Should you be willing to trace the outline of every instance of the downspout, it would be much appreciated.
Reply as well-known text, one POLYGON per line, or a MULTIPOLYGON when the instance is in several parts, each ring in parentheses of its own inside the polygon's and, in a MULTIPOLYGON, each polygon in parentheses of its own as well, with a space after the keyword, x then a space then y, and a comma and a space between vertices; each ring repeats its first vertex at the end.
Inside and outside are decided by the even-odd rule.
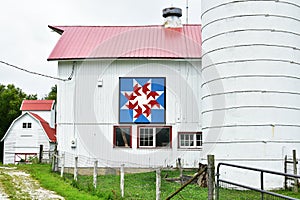
MULTIPOLYGON (((71 143, 71 148, 74 149, 77 147, 76 135, 75 131, 76 133, 76 124, 75 120, 76 116, 76 96, 77 98, 76 93, 76 89, 77 91, 76 84, 76 78, 77 72, 75 68, 76 68, 77 61, 73 61, 72 68, 73 68, 72 72, 74 76, 74 89, 73 106, 73 137, 71 143), (75 146, 73 146, 72 142, 75 142, 75 146)), ((76 153, 77 155, 77 150, 76 153)))

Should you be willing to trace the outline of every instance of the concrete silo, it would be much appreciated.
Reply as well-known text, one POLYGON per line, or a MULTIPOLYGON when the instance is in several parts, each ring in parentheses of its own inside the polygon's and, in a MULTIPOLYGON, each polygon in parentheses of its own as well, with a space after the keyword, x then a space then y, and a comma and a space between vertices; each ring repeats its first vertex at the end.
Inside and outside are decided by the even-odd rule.
MULTIPOLYGON (((279 171, 283 171, 283 160, 285 155, 291 155, 294 148, 299 156, 300 152, 300 0, 202 0, 202 46, 203 50, 202 67, 203 82, 202 87, 202 96, 203 106, 202 113, 204 142, 203 153, 204 159, 206 154, 214 154, 217 160, 227 162, 279 171)), ((270 179, 268 185, 272 187, 282 186, 282 179, 270 179)), ((237 174, 233 177, 244 175, 249 178, 249 174, 237 174)), ((256 180, 248 179, 248 182, 255 184, 256 180)))

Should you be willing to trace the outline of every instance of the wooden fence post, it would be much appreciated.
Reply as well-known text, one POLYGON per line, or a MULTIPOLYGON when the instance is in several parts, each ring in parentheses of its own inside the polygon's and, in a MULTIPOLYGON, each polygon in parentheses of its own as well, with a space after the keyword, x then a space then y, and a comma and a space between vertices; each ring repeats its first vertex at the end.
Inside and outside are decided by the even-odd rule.
POLYGON ((182 167, 181 158, 178 158, 178 166, 180 173, 180 180, 182 186, 183 184, 183 171, 182 167))
POLYGON ((121 196, 123 199, 124 195, 124 164, 121 165, 120 174, 120 182, 121 196))
POLYGON ((74 180, 77 181, 78 179, 78 156, 75 157, 74 171, 74 180))
MULTIPOLYGON (((285 155, 284 162, 284 173, 287 173, 287 163, 288 159, 287 161, 287 155, 285 155)), ((287 176, 285 176, 284 179, 284 189, 287 190, 287 176)))
POLYGON ((98 160, 94 161, 94 165, 93 178, 93 183, 95 190, 97 187, 97 173, 98 161, 96 161, 98 160))
POLYGON ((55 172, 57 171, 57 166, 58 160, 57 156, 58 157, 57 145, 55 145, 54 154, 53 152, 52 161, 52 171, 55 172))
POLYGON ((42 163, 43 155, 43 145, 40 145, 39 154, 39 163, 42 163))
POLYGON ((208 200, 214 200, 214 193, 215 187, 214 189, 215 183, 215 168, 214 159, 214 155, 207 155, 208 165, 207 169, 208 177, 208 200))
MULTIPOLYGON (((297 175, 297 163, 296 150, 293 150, 293 169, 294 175, 297 175)), ((298 178, 294 178, 294 192, 296 192, 297 194, 298 190, 298 178)))
POLYGON ((62 153, 61 160, 61 171, 60 176, 63 177, 64 172, 65 158, 65 153, 62 153))
POLYGON ((159 167, 156 171, 156 200, 160 200, 160 196, 161 190, 160 192, 161 184, 161 170, 159 167))
POLYGON ((205 172, 207 169, 205 166, 204 168, 200 169, 196 175, 188 181, 183 184, 185 185, 183 185, 173 193, 166 198, 166 200, 169 200, 176 195, 188 185, 198 178, 201 174, 205 172))
POLYGON ((52 159, 52 172, 56 171, 55 170, 55 168, 56 162, 55 164, 56 158, 57 155, 55 154, 53 154, 52 159))

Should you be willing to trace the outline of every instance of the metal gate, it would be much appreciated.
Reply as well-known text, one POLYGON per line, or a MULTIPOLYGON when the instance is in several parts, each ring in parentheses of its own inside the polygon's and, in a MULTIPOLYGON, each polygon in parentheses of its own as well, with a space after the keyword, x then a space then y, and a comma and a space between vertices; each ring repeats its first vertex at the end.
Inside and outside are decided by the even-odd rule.
MULTIPOLYGON (((255 192, 259 194, 259 197, 254 199, 262 199, 260 200, 269 199, 272 197, 272 199, 284 199, 295 200, 296 198, 289 197, 284 195, 269 191, 265 190, 264 187, 264 174, 271 174, 281 176, 287 178, 285 177, 293 178, 295 181, 300 178, 300 176, 296 175, 278 172, 268 170, 260 169, 249 167, 232 164, 226 163, 219 163, 217 167, 217 171, 216 178, 217 176, 216 187, 216 198, 217 200, 222 199, 224 199, 220 193, 221 188, 221 184, 228 184, 245 190, 249 190, 255 192), (247 170, 259 172, 260 174, 260 186, 256 187, 253 187, 245 185, 240 183, 236 183, 230 180, 226 180, 221 177, 220 173, 220 169, 222 166, 226 166, 232 168, 247 170)), ((250 198, 253 199, 255 198, 250 198)))

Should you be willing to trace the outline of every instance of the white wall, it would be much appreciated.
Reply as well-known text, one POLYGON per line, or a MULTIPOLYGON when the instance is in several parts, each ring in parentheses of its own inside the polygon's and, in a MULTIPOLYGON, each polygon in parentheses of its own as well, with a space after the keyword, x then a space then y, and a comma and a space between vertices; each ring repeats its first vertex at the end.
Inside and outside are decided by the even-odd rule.
MULTIPOLYGON (((57 120, 58 124, 57 130, 58 146, 60 152, 83 155, 87 158, 97 158, 105 162, 98 165, 119 166, 121 162, 134 167, 143 167, 166 165, 175 165, 175 162, 178 157, 183 157, 185 165, 191 167, 198 166, 199 156, 199 151, 177 150, 177 131, 201 131, 200 109, 200 86, 201 78, 199 70, 200 68, 200 62, 182 60, 178 61, 138 60, 121 60, 111 61, 107 61, 92 61, 81 63, 77 62, 75 65, 75 71, 73 79, 68 82, 61 82, 58 86, 57 120), (136 147, 137 126, 133 125, 132 129, 133 139, 133 147, 130 149, 113 148, 113 125, 118 125, 119 77, 166 77, 166 125, 172 126, 173 147, 169 149, 142 149, 136 147), (71 141, 75 137, 77 141, 77 148, 71 148, 71 141), (102 78, 103 82, 103 87, 97 87, 97 80, 102 78)), ((59 75, 62 79, 68 77, 72 71, 72 62, 59 62, 59 75)), ((66 160, 66 165, 71 165, 75 162, 70 158, 66 160)), ((81 165, 92 165, 92 163, 86 162, 81 165)))
POLYGON ((52 119, 52 111, 22 111, 22 115, 23 114, 27 112, 31 112, 34 113, 38 115, 50 124, 52 119))
POLYGON ((25 114, 15 121, 11 127, 4 141, 4 155, 3 164, 14 164, 14 159, 15 153, 39 153, 40 144, 44 146, 43 147, 44 151, 48 151, 50 147, 49 141, 46 135, 41 127, 38 122, 34 119, 28 114, 25 114), (25 128, 27 129, 22 128, 22 123, 32 123, 32 128, 25 128))
MULTIPOLYGON (((22 115, 23 114, 27 112, 31 112, 37 114, 41 117, 46 121, 48 122, 50 127, 53 128, 55 128, 55 119, 56 105, 54 105, 51 109, 52 110, 47 111, 41 110, 43 111, 22 111, 22 115)), ((56 102, 54 103, 56 104, 56 102)))
MULTIPOLYGON (((285 155, 292 155, 292 148, 300 152, 300 99, 300 39, 299 35, 300 29, 298 18, 300 18, 299 1, 295 0, 279 1, 240 1, 219 0, 215 1, 202 1, 202 33, 203 45, 202 72, 203 78, 202 91, 203 109, 202 113, 203 123, 203 132, 206 136, 203 153, 203 159, 208 154, 214 154, 217 160, 279 171, 283 171, 283 160, 285 155)), ((225 176, 239 180, 246 180, 250 184, 254 184, 256 179, 251 176, 242 173, 238 176, 227 171, 225 176)), ((282 180, 270 179, 269 187, 282 187, 282 180)))

